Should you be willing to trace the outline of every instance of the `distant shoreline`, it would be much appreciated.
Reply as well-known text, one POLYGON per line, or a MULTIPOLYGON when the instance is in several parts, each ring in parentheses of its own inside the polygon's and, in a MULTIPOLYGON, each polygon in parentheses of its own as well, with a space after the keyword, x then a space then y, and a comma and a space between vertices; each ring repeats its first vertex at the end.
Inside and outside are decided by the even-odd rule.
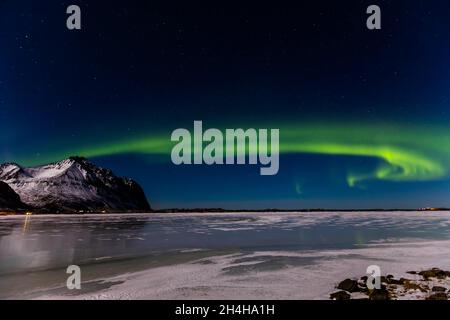
POLYGON ((125 214, 139 214, 188 213, 259 213, 263 212, 284 213, 293 213, 297 212, 301 213, 328 212, 394 212, 429 212, 450 211, 450 208, 430 208, 408 209, 402 209, 398 208, 392 209, 269 209, 241 209, 243 210, 236 209, 208 208, 183 209, 181 208, 172 208, 170 209, 151 210, 141 211, 137 210, 125 211, 84 211, 76 212, 72 211, 50 212, 46 211, 20 210, 0 210, 0 216, 19 215, 102 215, 125 214))

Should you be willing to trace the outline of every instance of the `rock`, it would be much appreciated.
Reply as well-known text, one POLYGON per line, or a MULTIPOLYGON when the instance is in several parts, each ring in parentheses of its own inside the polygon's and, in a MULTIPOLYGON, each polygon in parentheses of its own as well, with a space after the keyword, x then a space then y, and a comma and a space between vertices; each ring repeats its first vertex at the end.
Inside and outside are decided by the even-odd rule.
POLYGON ((406 279, 402 278, 398 279, 392 279, 394 278, 390 279, 389 284, 398 285, 403 285, 406 279))
POLYGON ((389 292, 385 289, 374 289, 369 295, 369 299, 372 300, 390 300, 389 292))
POLYGON ((437 268, 432 268, 427 270, 423 270, 419 272, 413 271, 409 271, 406 273, 423 276, 424 280, 416 277, 412 279, 401 278, 397 279, 391 274, 384 276, 380 276, 381 289, 369 289, 367 285, 368 276, 364 276, 358 279, 346 279, 340 282, 336 287, 342 291, 331 294, 330 298, 334 300, 346 300, 364 297, 366 294, 369 300, 395 300, 401 296, 413 295, 412 299, 441 300, 449 300, 450 292, 446 287, 448 283, 446 279, 450 272, 437 268), (441 286, 437 285, 433 286, 433 284, 439 284, 434 280, 430 280, 430 278, 440 279, 441 286), (352 297, 351 293, 359 292, 358 297, 352 297))
POLYGON ((381 283, 391 284, 395 283, 393 284, 400 284, 398 280, 395 280, 393 275, 389 274, 390 275, 385 276, 387 277, 381 276, 381 283))
POLYGON ((438 268, 432 268, 432 269, 419 272, 419 275, 423 276, 424 279, 427 280, 430 278, 432 278, 445 279, 447 276, 447 272, 442 270, 438 268))
POLYGON ((438 286, 434 286, 432 289, 433 292, 445 292, 447 289, 444 287, 438 286))
POLYGON ((429 270, 427 271, 423 271, 419 272, 419 275, 424 276, 422 277, 426 280, 431 277, 434 277, 434 272, 433 272, 429 270))
POLYGON ((448 296, 447 295, 445 292, 440 292, 433 294, 426 298, 426 300, 448 300, 448 296))
POLYGON ((360 287, 361 291, 363 291, 367 290, 367 281, 368 277, 366 276, 364 276, 362 277, 358 280, 359 289, 360 287))
POLYGON ((359 291, 358 282, 355 280, 350 279, 346 279, 339 283, 339 284, 337 287, 338 289, 347 291, 352 293, 353 292, 357 292, 359 291))
POLYGON ((438 268, 433 268, 432 270, 434 271, 435 275, 438 279, 445 279, 447 276, 447 271, 442 270, 438 268))
POLYGON ((408 280, 404 282, 404 288, 407 290, 420 290, 422 292, 426 292, 428 291, 419 285, 415 283, 408 280))
POLYGON ((351 296, 350 294, 344 291, 340 291, 330 294, 330 299, 335 300, 350 300, 351 296))

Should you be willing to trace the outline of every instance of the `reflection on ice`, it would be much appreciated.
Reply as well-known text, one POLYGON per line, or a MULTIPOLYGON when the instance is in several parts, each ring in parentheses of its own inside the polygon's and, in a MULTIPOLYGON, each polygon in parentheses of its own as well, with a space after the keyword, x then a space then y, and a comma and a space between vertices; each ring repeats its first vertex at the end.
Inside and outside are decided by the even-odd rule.
MULTIPOLYGON (((12 216, 0 218, 0 281, 7 283, 26 275, 28 280, 18 290, 16 294, 30 289, 34 285, 44 286, 59 285, 66 275, 59 272, 70 264, 81 265, 87 277, 95 281, 100 277, 116 276, 125 273, 168 265, 199 261, 210 269, 214 265, 209 257, 232 253, 238 257, 222 266, 217 273, 226 276, 240 276, 309 266, 329 262, 330 252, 347 253, 339 259, 356 259, 359 250, 373 250, 394 244, 400 248, 405 241, 444 241, 449 240, 450 212, 363 212, 341 213, 332 212, 314 213, 196 213, 69 216, 65 215, 37 216, 12 216), (282 256, 270 256, 269 252, 283 252, 282 256)), ((6 285, 0 288, 0 297, 9 296, 10 292, 6 285)))

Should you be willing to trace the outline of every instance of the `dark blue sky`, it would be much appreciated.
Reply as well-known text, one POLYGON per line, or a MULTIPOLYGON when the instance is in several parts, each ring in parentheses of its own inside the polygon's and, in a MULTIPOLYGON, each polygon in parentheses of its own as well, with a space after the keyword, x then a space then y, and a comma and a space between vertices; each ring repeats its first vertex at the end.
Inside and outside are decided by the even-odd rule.
POLYGON ((113 169, 116 174, 134 178, 141 184, 154 207, 299 208, 365 208, 450 206, 448 170, 450 166, 450 98, 450 4, 444 1, 299 1, 289 3, 252 3, 165 1, 6 1, 0 3, 0 161, 15 161, 25 165, 35 165, 77 154, 89 156, 95 163, 113 169), (192 128, 193 120, 203 120, 205 127, 247 127, 280 128, 281 142, 293 143, 296 149, 282 152, 278 176, 262 177, 254 166, 173 166, 168 153, 156 155, 151 151, 129 152, 119 147, 140 139, 170 139, 171 132, 178 127, 192 128), (82 11, 82 31, 69 31, 66 27, 66 6, 78 4, 82 11), (382 30, 370 31, 366 28, 366 7, 377 3, 382 9, 382 30), (314 144, 315 152, 306 152, 302 146, 306 142, 314 144), (353 186, 349 181, 356 176, 362 178, 353 186), (387 167, 391 174, 381 174, 387 167))

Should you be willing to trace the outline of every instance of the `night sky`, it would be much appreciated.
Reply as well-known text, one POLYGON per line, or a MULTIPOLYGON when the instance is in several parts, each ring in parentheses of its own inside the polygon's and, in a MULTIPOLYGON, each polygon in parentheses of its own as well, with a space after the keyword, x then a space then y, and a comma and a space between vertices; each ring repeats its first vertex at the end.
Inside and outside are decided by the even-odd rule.
POLYGON ((0 4, 0 162, 12 161, 24 165, 37 165, 60 160, 72 155, 86 156, 97 164, 111 169, 118 175, 131 177, 141 184, 154 208, 182 207, 265 208, 385 208, 450 207, 450 3, 446 1, 294 1, 288 4, 279 2, 179 1, 46 1, 2 0, 0 4), (170 162, 171 131, 182 127, 192 130, 194 120, 202 120, 205 128, 280 128, 280 172, 274 176, 260 176, 258 166, 176 166, 170 162), (82 12, 82 31, 71 31, 66 28, 66 8, 71 4, 80 5, 82 12), (371 4, 380 5, 382 14, 382 30, 369 31, 366 27, 366 7, 371 4))

